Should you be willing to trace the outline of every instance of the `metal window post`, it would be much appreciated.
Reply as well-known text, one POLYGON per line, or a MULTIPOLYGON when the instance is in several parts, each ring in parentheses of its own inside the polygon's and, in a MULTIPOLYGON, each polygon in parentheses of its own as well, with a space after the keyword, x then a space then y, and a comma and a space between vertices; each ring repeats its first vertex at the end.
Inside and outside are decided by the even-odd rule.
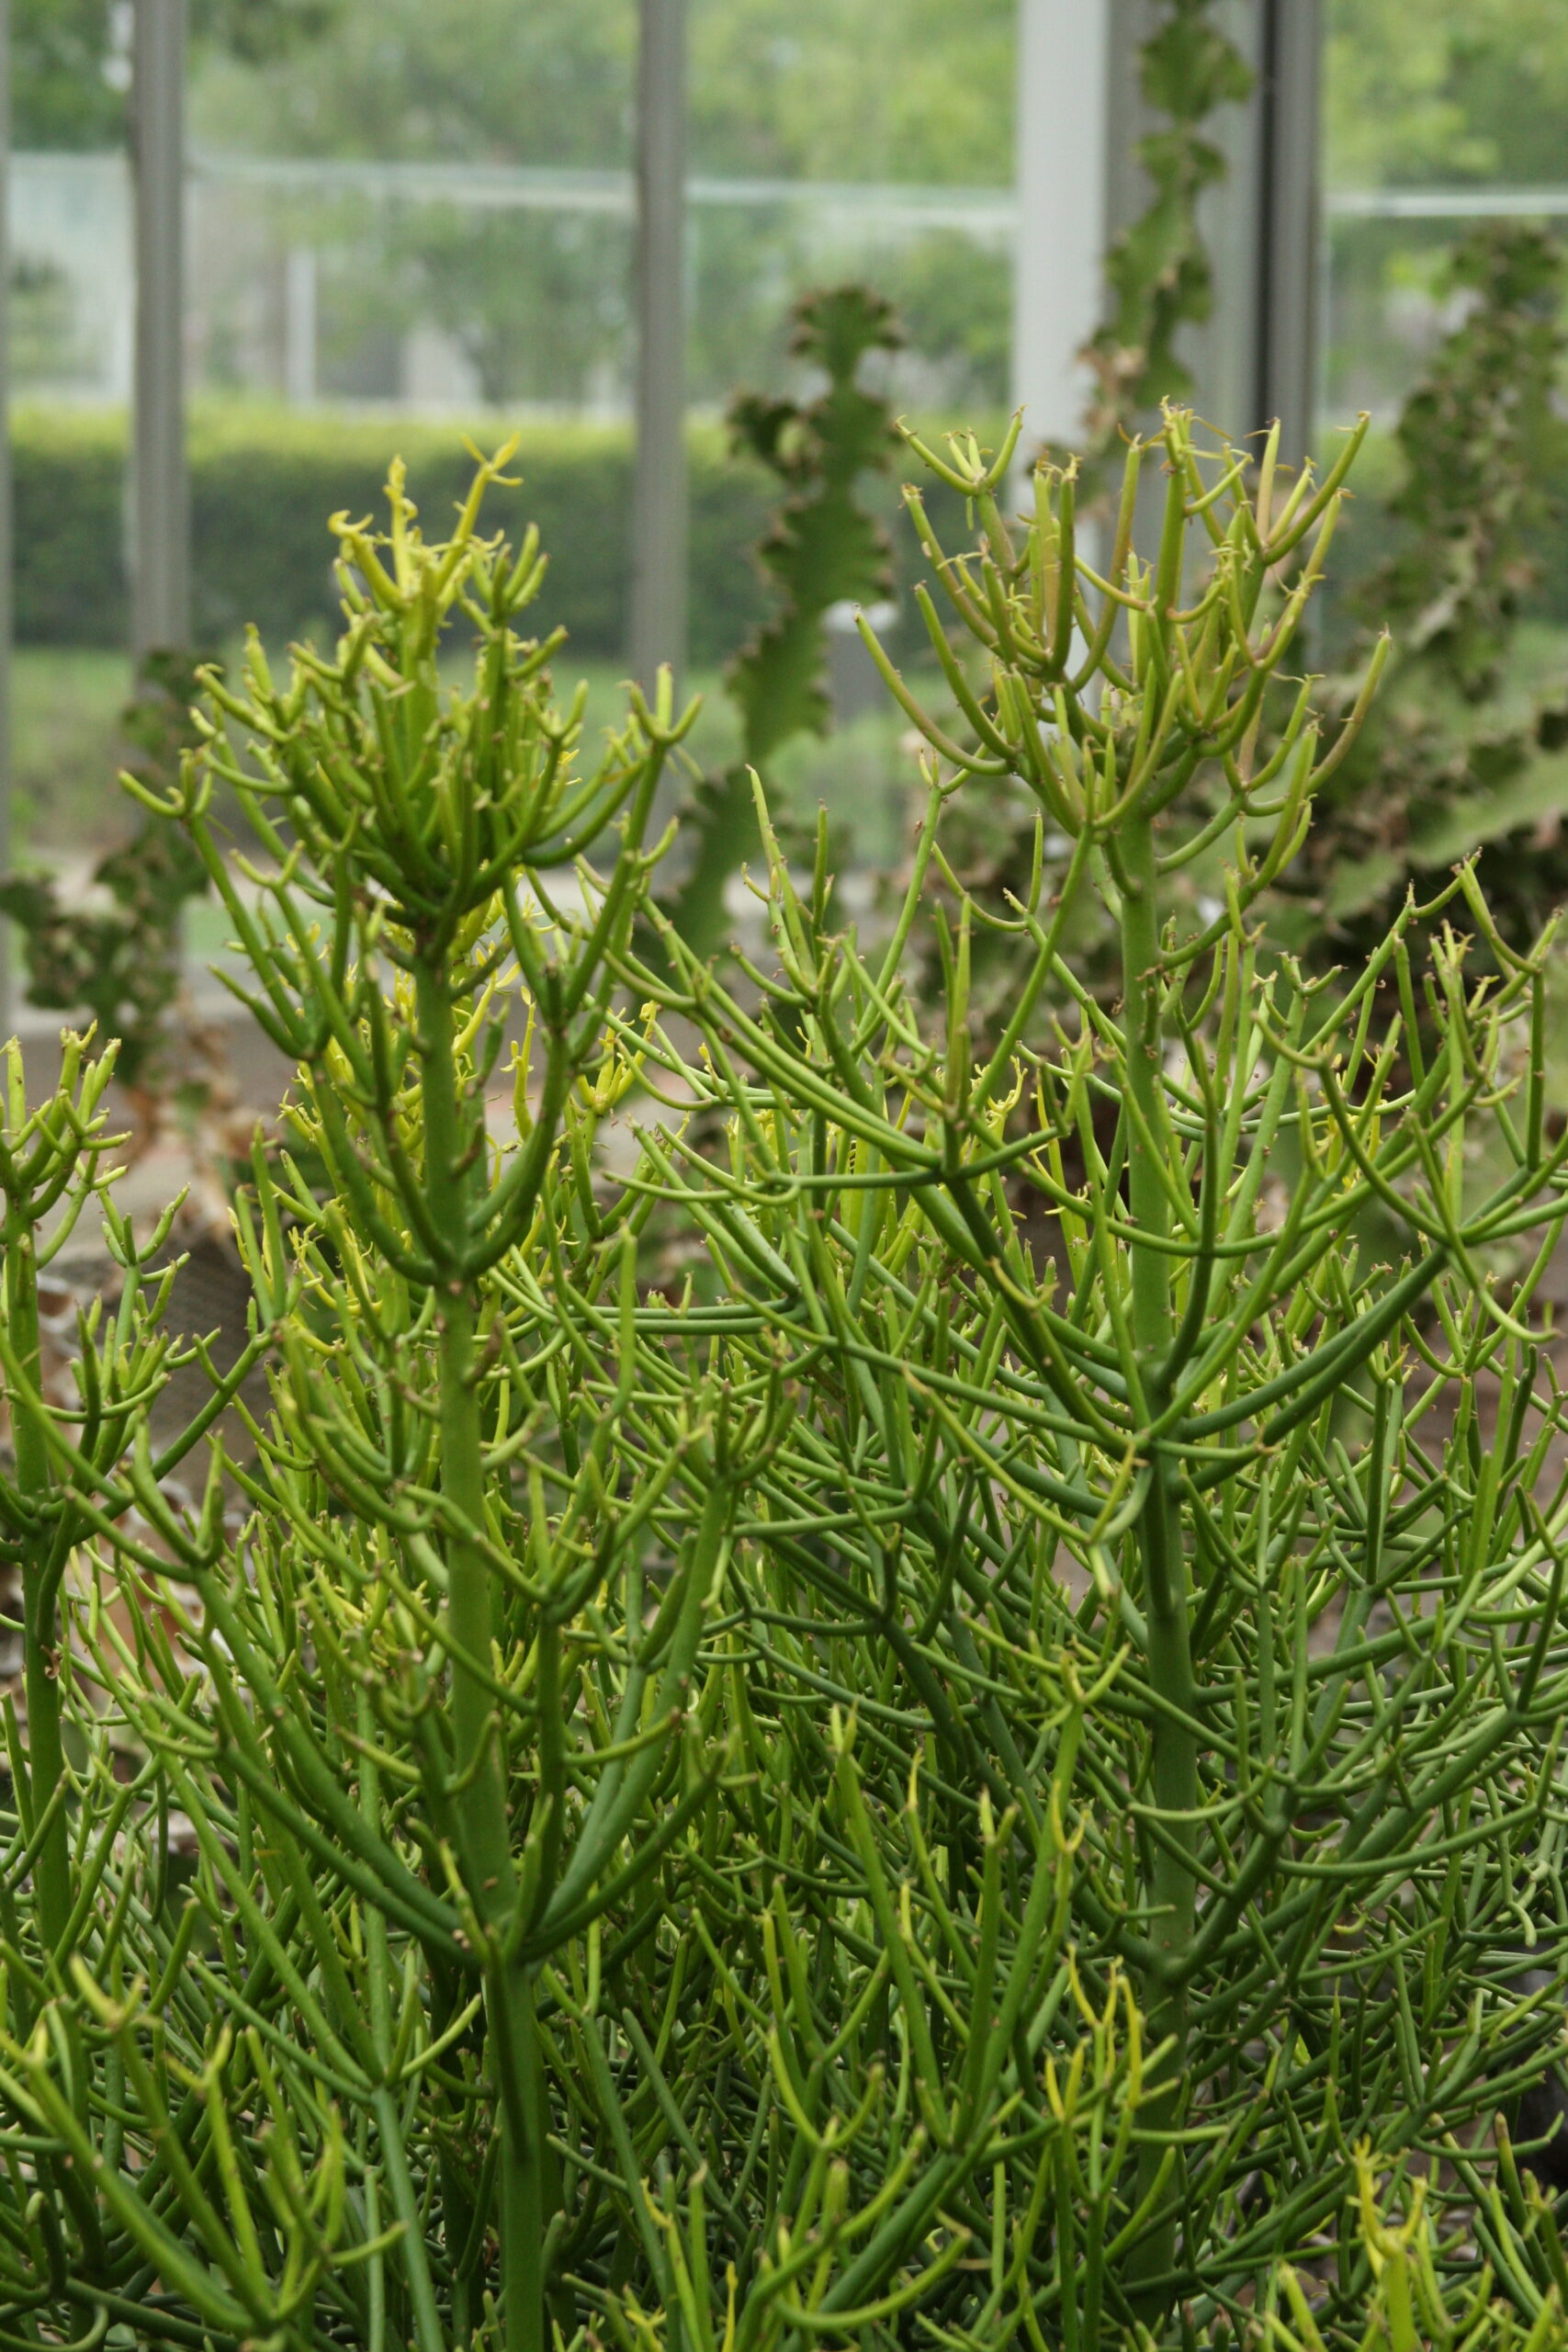
MULTIPOLYGON (((8 305, 10 275, 9 176, 11 144, 10 97, 10 0, 0 0, 0 876, 10 873, 13 854, 11 815, 12 745, 11 657, 13 632, 13 533, 9 414, 10 340, 8 305)), ((14 1022, 13 944, 10 924, 0 918, 0 1041, 10 1036, 14 1022)))
POLYGON ((1079 445, 1092 379, 1077 355, 1100 322, 1111 166, 1111 0, 1019 0, 1015 179, 1017 209, 1014 257, 1012 402, 1026 409, 1023 451, 1031 456, 1043 442, 1061 451, 1079 445))
POLYGON ((310 406, 316 399, 318 369, 318 260, 314 246, 295 246, 287 251, 284 270, 284 382, 286 399, 293 406, 310 406))
POLYGON ((185 187, 184 96, 187 0, 135 0, 132 102, 132 153, 135 193, 136 327, 131 562, 132 652, 139 659, 152 649, 186 647, 191 635, 189 573, 190 503, 186 443, 184 366, 184 220, 185 187))
POLYGON ((1315 428, 1319 294, 1321 86, 1323 31, 1321 0, 1258 0, 1258 269, 1254 413, 1257 422, 1281 421, 1281 455, 1293 465, 1311 448, 1315 428))
MULTIPOLYGON (((1213 271, 1213 302, 1208 321, 1185 330, 1181 345, 1194 379, 1193 401, 1200 413, 1236 439, 1261 433, 1277 417, 1281 423, 1281 458, 1292 467, 1309 451, 1315 424, 1322 0, 1217 0, 1214 27, 1233 40, 1253 71, 1254 88, 1245 104, 1223 106, 1202 129, 1225 157, 1226 174, 1200 198, 1200 228, 1213 271)), ((1117 18, 1112 50, 1120 64, 1112 101, 1113 143, 1122 161, 1111 208, 1113 232, 1139 215, 1149 198, 1148 181, 1129 153, 1137 137, 1152 125, 1134 80, 1137 48, 1161 18, 1158 0, 1111 0, 1117 18)))
MULTIPOLYGON (((1200 222, 1215 276, 1210 319, 1180 338, 1199 412, 1238 438, 1280 418, 1283 458, 1296 464, 1312 440, 1315 413, 1322 0, 1217 0, 1215 27, 1235 40, 1255 71, 1255 89, 1247 104, 1224 107, 1202 132, 1224 153, 1228 174, 1201 198, 1200 222)), ((1103 316, 1105 249, 1145 210, 1152 191, 1135 151, 1140 137, 1156 126, 1138 87, 1139 50, 1164 16, 1161 0, 1018 0, 1018 222, 1014 322, 1014 400, 1029 403, 1028 439, 1071 445, 1080 437, 1089 379, 1075 356, 1103 316)))
POLYGON ((650 691, 659 664, 670 662, 679 679, 686 662, 688 514, 685 405, 686 0, 639 0, 637 148, 636 328, 637 332, 636 435, 628 660, 637 682, 650 691))

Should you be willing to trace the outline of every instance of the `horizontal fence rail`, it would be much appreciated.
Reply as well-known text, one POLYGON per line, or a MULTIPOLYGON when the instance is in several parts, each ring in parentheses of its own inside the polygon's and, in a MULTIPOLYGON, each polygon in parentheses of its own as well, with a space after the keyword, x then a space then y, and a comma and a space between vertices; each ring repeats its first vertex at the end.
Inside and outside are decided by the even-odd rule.
POLYGON ((1432 187, 1398 187, 1331 191, 1325 198, 1325 209, 1332 218, 1402 220, 1568 217, 1568 187, 1479 187, 1461 186, 1432 187))
MULTIPOLYGON (((197 178, 291 191, 352 192, 386 199, 454 203, 475 209, 578 211, 631 219, 636 197, 631 173, 610 169, 197 154, 191 167, 197 178)), ((693 205, 716 207, 801 204, 913 225, 964 228, 976 233, 1011 233, 1016 226, 1015 195, 1006 187, 944 186, 695 174, 687 180, 687 198, 693 205)), ((1331 190, 1324 201, 1331 217, 1398 219, 1568 216, 1568 186, 1499 187, 1453 186, 1331 190)))
MULTIPOLYGON (((630 171, 464 162, 239 154, 197 149, 189 159, 187 368, 193 390, 435 416, 478 413, 483 408, 623 417, 629 402, 630 346, 624 312, 636 197, 630 171), (499 237, 532 257, 521 278, 492 257, 461 318, 430 292, 471 222, 477 250, 499 237), (491 352, 487 378, 474 355, 505 344, 494 318, 533 300, 554 305, 544 344, 567 355, 558 368, 491 352), (375 267, 354 264, 359 239, 381 240, 375 267), (423 239, 438 260, 406 263, 423 239)), ((977 367, 1008 338, 1007 289, 997 275, 1017 238, 1018 206, 1012 187, 697 172, 690 175, 694 400, 716 405, 747 343, 737 309, 749 286, 764 288, 747 315, 760 337, 799 287, 826 274, 869 276, 901 300, 900 256, 943 237, 987 257, 980 277, 933 311, 932 334, 906 358, 905 403, 927 409, 1002 402, 993 380, 976 394, 968 355, 952 350, 952 319, 988 301, 977 367)), ((13 388, 25 401, 121 407, 130 399, 133 322, 130 175, 124 154, 20 152, 8 175, 17 284, 10 334, 13 388)), ((1333 188, 1325 195, 1325 311, 1374 346, 1345 395, 1382 415, 1399 397, 1425 326, 1390 310, 1366 277, 1392 227, 1429 248, 1483 219, 1568 219, 1568 186, 1449 186, 1333 188), (1348 312, 1337 289, 1354 281, 1348 312)), ((968 264, 950 254, 919 264, 967 277, 968 264)), ((917 305, 925 283, 911 262, 917 305)))
MULTIPOLYGON (((200 180, 269 188, 281 192, 354 193, 381 199, 454 204, 475 209, 574 211, 631 220, 635 210, 635 187, 631 172, 607 169, 331 159, 198 155, 192 158, 192 175, 200 180)), ((766 207, 798 203, 873 220, 964 229, 975 234, 1008 234, 1015 229, 1016 205, 1010 188, 697 175, 687 177, 688 202, 704 207, 766 207)))

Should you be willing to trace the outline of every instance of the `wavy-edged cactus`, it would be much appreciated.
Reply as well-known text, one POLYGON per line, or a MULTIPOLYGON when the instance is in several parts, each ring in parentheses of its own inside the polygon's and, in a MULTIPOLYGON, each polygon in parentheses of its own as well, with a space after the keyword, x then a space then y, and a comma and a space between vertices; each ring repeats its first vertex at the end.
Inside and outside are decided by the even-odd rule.
POLYGON ((1139 85, 1145 103, 1166 121, 1138 141, 1137 156, 1153 187, 1147 207, 1114 241, 1106 257, 1108 315, 1083 350, 1099 386, 1087 423, 1087 464, 1110 460, 1123 432, 1134 430, 1165 401, 1181 398, 1191 390, 1190 376, 1176 346, 1182 327, 1207 320, 1213 302, 1213 264, 1200 229, 1198 209, 1203 190, 1226 176, 1226 157, 1206 132, 1218 108, 1245 99, 1252 89, 1252 70, 1218 22, 1215 0, 1162 0, 1158 20, 1139 51, 1139 85))
MULTIPOLYGON (((144 1136, 151 1131, 158 1101, 174 1080, 170 1016, 181 986, 181 921, 185 905, 206 890, 208 877, 186 839, 164 822, 143 817, 127 841, 104 855, 94 867, 86 906, 64 904, 52 876, 28 874, 0 878, 0 906, 21 935, 30 1003, 89 1018, 101 1037, 118 1040, 117 1078, 137 1105, 144 1136)), ((181 753, 196 740, 190 717, 198 665, 186 654, 158 651, 141 664, 137 695, 121 715, 133 775, 149 789, 167 788, 176 778, 181 753)))
MULTIPOLYGON (((1551 486, 1568 435, 1552 404, 1563 350, 1564 254, 1559 238, 1530 223, 1485 223, 1461 241, 1450 266, 1448 287, 1469 304, 1406 402, 1396 435, 1404 472, 1380 519, 1394 548, 1359 591, 1362 614, 1393 634, 1393 661, 1379 709, 1343 764, 1292 888, 1310 901, 1323 959, 1367 952, 1412 879, 1438 875, 1476 850, 1493 913, 1518 946, 1568 895, 1562 822, 1568 812, 1568 668, 1521 712, 1506 675, 1523 613, 1540 571, 1539 548, 1554 517, 1551 486)), ((1354 686, 1340 680, 1330 695, 1344 707, 1354 686)))
POLYGON ((839 602, 871 602, 888 594, 892 576, 887 535, 856 501, 862 477, 886 468, 897 439, 886 401, 859 381, 863 362, 873 352, 897 349, 902 340, 891 305, 863 286, 850 285, 808 294, 797 306, 791 345, 795 356, 827 374, 827 389, 807 404, 755 393, 739 395, 729 411, 733 446, 759 459, 775 476, 785 492, 758 548, 758 560, 778 594, 777 607, 732 662, 726 682, 741 720, 741 761, 698 785, 689 817, 692 864, 672 904, 673 921, 686 942, 705 956, 723 944, 725 884, 747 858, 760 854, 749 770, 766 772, 777 751, 797 734, 827 732, 831 716, 825 678, 825 615, 839 602))

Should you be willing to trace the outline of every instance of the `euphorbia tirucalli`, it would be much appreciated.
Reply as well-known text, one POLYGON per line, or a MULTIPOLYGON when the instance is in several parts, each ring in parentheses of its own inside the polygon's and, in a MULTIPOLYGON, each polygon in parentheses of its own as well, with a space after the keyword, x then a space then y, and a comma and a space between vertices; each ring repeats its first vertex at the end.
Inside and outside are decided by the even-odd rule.
MULTIPOLYGON (((998 503, 1012 451, 928 461, 976 501, 978 547, 952 560, 909 500, 947 614, 919 598, 959 722, 939 724, 878 652, 886 680, 931 747, 930 801, 895 939, 867 956, 831 916, 824 858, 806 890, 771 856, 772 950, 733 987, 685 958, 677 1010, 704 1040, 698 1098, 730 1114, 728 1170, 670 1135, 650 1149, 660 1187, 707 1233, 727 1295, 756 1307, 752 1363, 787 1346, 814 1401, 766 1471, 765 1538, 754 1623, 788 1606, 840 1663, 799 1671, 844 1708, 899 1693, 921 1723, 955 1812, 947 1887, 974 1881, 980 1851, 961 1827, 982 1790, 1027 1833, 1044 1820, 1058 1733, 1023 1698, 1038 1661, 1090 1650, 1106 1679, 1074 1735, 1082 1841, 1073 1902, 1078 1969, 1123 1967, 1139 1988, 1149 2052, 1127 2167, 1087 2225, 1065 2196, 1053 2250, 1065 2342, 1072 2293, 1155 2325, 1183 2295, 1238 2316, 1264 2263, 1340 2241, 1342 2288, 1354 2297, 1352 2149, 1444 2159, 1469 2201, 1495 2116, 1555 2020, 1510 1998, 1509 1961, 1528 1945, 1558 1964, 1551 1809, 1563 1660, 1559 1618, 1565 1497, 1551 1451, 1559 1406, 1531 1328, 1531 1302, 1564 1216, 1568 1142, 1547 1140, 1546 942, 1526 957, 1500 940, 1465 869, 1425 910, 1407 905, 1353 985, 1310 983, 1259 934, 1254 913, 1306 835, 1314 793, 1348 747, 1359 713, 1325 751, 1292 659, 1359 434, 1323 485, 1279 480, 1273 435, 1256 474, 1172 412, 1154 449, 1132 448, 1106 573, 1076 552, 1072 474, 1039 470, 1032 514, 1010 526, 998 503), (1032 952, 1002 1039, 976 1063, 964 1027, 972 907, 945 938, 946 1035, 922 1035, 899 991, 899 964, 952 794, 1017 778, 1039 802, 1035 857, 1003 920, 1032 952), (1110 1009, 1086 992, 1059 951, 1090 892, 1121 935, 1122 1000, 1110 1009), (1141 477, 1163 460, 1164 527, 1147 562, 1130 545, 1141 477), (1417 1019, 1408 941, 1430 933, 1429 1037, 1417 1019), (1023 1051, 1036 1005, 1055 1002, 1054 1048, 1023 1051), (1176 886, 1197 868, 1220 906, 1189 915, 1176 886), (948 627, 972 639, 985 686, 949 644, 948 627), (1506 1289, 1487 1267, 1507 1245, 1518 1261, 1506 1289)), ((1520 2287, 1529 2309, 1558 2276, 1544 2249, 1520 2287)))
POLYGON ((974 503, 977 546, 951 559, 911 502, 947 616, 925 601, 950 716, 884 670, 931 748, 926 813, 894 926, 867 945, 836 919, 825 841, 810 878, 787 871, 759 801, 770 946, 712 969, 665 928, 658 970, 640 956, 654 793, 688 720, 639 697, 592 767, 519 619, 542 567, 479 536, 485 465, 451 541, 427 546, 396 473, 389 534, 344 524, 344 633, 276 681, 253 645, 177 805, 231 913, 257 1017, 300 1066, 280 1133, 236 1204, 271 1405, 222 1429, 206 1508, 185 1512, 133 1427, 162 1362, 139 1346, 63 1407, 8 1340, 9 1408, 50 1470, 7 1513, 32 1544, 51 1510, 77 1555, 52 1641, 70 1737, 27 1789, 7 1872, 0 2289, 23 2327, 80 2342, 113 2324, 158 2343, 465 2346, 1099 2346, 1488 2328, 1495 2344, 1561 2342, 1562 2249, 1497 2112, 1550 2069, 1558 2035, 1555 1735, 1564 1699, 1557 1396, 1542 1368, 1532 1298, 1568 1197, 1547 1114, 1545 962, 1495 940, 1470 876, 1400 921, 1352 986, 1304 982, 1258 928, 1329 763, 1292 662, 1354 445, 1321 487, 1197 441, 1181 413, 1134 449, 1105 568, 1077 550, 1071 479, 1043 468, 1021 521, 1000 512, 1012 449, 940 461, 974 503), (952 800, 1009 775, 1038 797, 1037 850, 1004 918, 1030 959, 1006 1035, 981 1057, 965 1026, 972 907, 943 937, 946 1022, 923 1030, 902 977, 952 800), (1086 993, 1059 950, 1091 896, 1122 941, 1121 1001, 1086 993), (68 1938, 32 1902, 33 1863, 67 1816, 68 1938), (215 780, 240 799, 261 854, 232 858, 212 817, 215 780), (1165 478, 1159 545, 1133 551, 1140 480, 1165 478), (1419 1021, 1408 941, 1430 933, 1419 1021))

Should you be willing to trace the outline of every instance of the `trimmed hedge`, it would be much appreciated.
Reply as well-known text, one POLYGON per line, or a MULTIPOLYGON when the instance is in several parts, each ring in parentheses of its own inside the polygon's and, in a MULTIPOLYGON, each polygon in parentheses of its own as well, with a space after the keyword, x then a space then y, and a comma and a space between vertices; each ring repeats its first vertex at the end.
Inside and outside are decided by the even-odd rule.
MULTIPOLYGON (((338 509, 378 514, 389 459, 400 451, 430 529, 440 533, 472 474, 461 427, 262 411, 196 410, 191 420, 194 621, 198 642, 221 643, 252 619, 273 642, 324 627, 334 605, 329 571, 335 549, 324 519, 338 509)), ((19 410, 13 420, 17 635, 23 643, 119 646, 128 634, 125 546, 126 420, 115 413, 19 410)), ((492 520, 515 538, 532 519, 551 559, 547 613, 567 624, 579 654, 615 660, 625 652, 632 448, 628 428, 571 424, 529 425, 514 465, 522 488, 495 495, 492 520)), ((748 553, 764 524, 769 487, 760 469, 728 458, 720 429, 710 424, 691 433, 691 655, 697 665, 716 662, 738 645, 765 608, 764 592, 748 553)), ((488 421, 474 436, 493 447, 501 428, 488 421)))
MULTIPOLYGON (((273 643, 324 628, 335 605, 329 577, 334 547, 324 526, 331 512, 379 513, 388 460, 401 451, 430 529, 440 530, 471 473, 461 426, 231 407, 197 408, 191 424, 196 641, 220 645, 252 619, 273 643)), ((126 419, 115 413, 18 409, 13 417, 17 633, 21 643, 121 647, 128 634, 125 562, 126 419)), ((626 649, 632 455, 629 427, 570 422, 528 424, 515 463, 522 488, 494 496, 493 518, 515 537, 528 520, 536 521, 552 567, 544 609, 567 626, 579 655, 617 661, 626 649)), ((709 423, 691 430, 691 660, 711 667, 737 649, 766 608, 766 594, 750 555, 766 517, 771 482, 757 465, 728 456, 722 428, 709 423)), ((1369 571, 1381 555, 1380 494, 1394 471, 1393 449, 1382 435, 1366 456, 1335 569, 1342 588, 1369 571)), ((1568 622, 1568 532, 1553 526, 1538 549, 1543 570, 1529 607, 1541 616, 1568 622)), ((920 567, 908 526, 895 531, 897 570, 905 580, 920 567)), ((937 489, 927 500, 940 530, 961 527, 955 502, 937 489)), ((865 500, 891 521, 897 507, 893 482, 864 485, 865 500)), ((493 447, 502 429, 492 418, 474 431, 481 445, 493 447)))
POLYGON ((123 419, 93 412, 18 410, 11 419, 15 546, 15 629, 20 643, 123 646, 127 636, 124 551, 125 430, 123 419))

